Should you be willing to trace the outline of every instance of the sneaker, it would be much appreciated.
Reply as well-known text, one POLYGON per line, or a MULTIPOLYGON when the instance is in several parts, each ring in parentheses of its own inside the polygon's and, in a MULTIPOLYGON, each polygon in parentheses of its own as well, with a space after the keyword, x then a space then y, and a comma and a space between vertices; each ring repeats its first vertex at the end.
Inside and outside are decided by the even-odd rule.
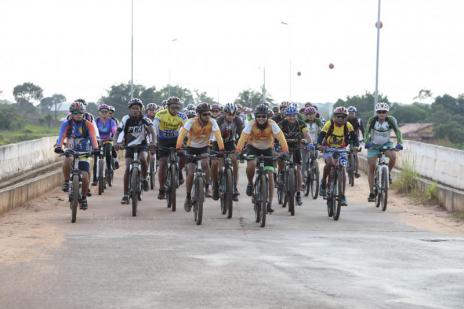
POLYGON ((96 180, 95 180, 90 184, 93 186, 97 186, 98 185, 98 181, 96 180))
POLYGON ((192 207, 192 204, 191 197, 187 196, 184 203, 184 208, 186 212, 190 212, 192 207))
POLYGON ((374 193, 370 193, 368 197, 368 202, 375 202, 375 197, 374 193))
POLYGON ((269 201, 267 204, 267 213, 272 214, 274 211, 271 206, 271 204, 269 201))
POLYGON ((158 199, 160 200, 165 199, 166 199, 166 191, 163 189, 159 189, 158 199))
POLYGON ((326 197, 326 190, 325 185, 324 187, 322 183, 320 186, 319 192, 320 196, 325 197, 326 197))
POLYGON ((121 200, 121 204, 129 204, 129 197, 126 193, 125 196, 124 194, 121 200))
POLYGON ((296 195, 296 197, 295 197, 297 205, 301 206, 302 204, 301 192, 297 192, 296 195))
POLYGON ((87 210, 88 206, 87 200, 86 198, 82 198, 80 201, 80 209, 85 210, 87 210))
POLYGON ((115 160, 114 163, 114 168, 116 171, 119 167, 119 163, 118 160, 115 160))
POLYGON ((343 206, 348 206, 347 200, 345 196, 343 195, 341 196, 340 197, 340 205, 343 206))
POLYGON ((149 183, 147 179, 146 178, 142 180, 142 187, 145 192, 149 190, 149 183))
POLYGON ((90 190, 89 188, 87 195, 87 197, 91 197, 92 195, 91 191, 90 190))
POLYGON ((360 178, 360 174, 356 172, 357 173, 354 173, 355 178, 360 178))
POLYGON ((62 189, 63 192, 69 192, 69 181, 65 181, 63 184, 62 189))
POLYGON ((253 192, 253 186, 252 184, 248 184, 246 190, 247 197, 248 196, 252 196, 253 192))
POLYGON ((217 182, 214 182, 213 185, 213 200, 218 200, 219 198, 219 186, 217 182))

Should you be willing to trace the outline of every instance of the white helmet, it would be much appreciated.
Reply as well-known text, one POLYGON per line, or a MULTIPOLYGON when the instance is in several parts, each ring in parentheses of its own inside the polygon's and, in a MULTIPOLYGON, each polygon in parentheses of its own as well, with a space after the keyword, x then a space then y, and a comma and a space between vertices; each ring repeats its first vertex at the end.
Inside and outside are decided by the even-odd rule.
POLYGON ((390 107, 389 107, 388 103, 380 102, 379 102, 375 105, 375 109, 376 113, 378 111, 386 111, 388 112, 390 107))

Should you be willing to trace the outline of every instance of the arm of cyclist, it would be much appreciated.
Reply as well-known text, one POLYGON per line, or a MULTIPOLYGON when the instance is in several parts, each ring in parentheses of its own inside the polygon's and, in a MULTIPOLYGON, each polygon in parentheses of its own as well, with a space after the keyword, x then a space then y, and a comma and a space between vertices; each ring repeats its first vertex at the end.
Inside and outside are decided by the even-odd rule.
POLYGON ((68 129, 68 121, 63 121, 60 127, 58 138, 55 147, 55 152, 57 153, 61 153, 63 144, 64 143, 65 135, 68 129))
POLYGON ((188 131, 183 127, 181 127, 177 140, 176 145, 176 149, 179 150, 181 149, 184 141, 184 139, 187 135, 188 131))

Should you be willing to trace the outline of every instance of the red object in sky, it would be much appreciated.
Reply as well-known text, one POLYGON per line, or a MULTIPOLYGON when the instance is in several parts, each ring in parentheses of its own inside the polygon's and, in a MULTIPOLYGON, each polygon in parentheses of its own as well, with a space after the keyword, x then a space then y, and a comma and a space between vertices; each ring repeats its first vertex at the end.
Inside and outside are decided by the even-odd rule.
POLYGON ((333 69, 334 68, 334 64, 332 63, 330 63, 329 66, 330 69, 333 69))

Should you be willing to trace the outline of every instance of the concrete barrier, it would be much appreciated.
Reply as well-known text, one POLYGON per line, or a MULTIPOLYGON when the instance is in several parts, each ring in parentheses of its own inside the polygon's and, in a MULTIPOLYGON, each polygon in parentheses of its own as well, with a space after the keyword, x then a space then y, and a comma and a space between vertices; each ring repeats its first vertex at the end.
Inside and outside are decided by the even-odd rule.
POLYGON ((57 137, 44 137, 44 138, 13 144, 2 146, 0 146, 0 182, 8 179, 14 176, 29 170, 46 165, 59 160, 59 158, 53 151, 53 145, 55 144, 57 137))
POLYGON ((43 194, 59 186, 63 183, 63 178, 61 169, 58 169, 44 174, 13 185, 0 190, 0 215, 7 211, 14 208, 23 206, 26 202, 43 194))

